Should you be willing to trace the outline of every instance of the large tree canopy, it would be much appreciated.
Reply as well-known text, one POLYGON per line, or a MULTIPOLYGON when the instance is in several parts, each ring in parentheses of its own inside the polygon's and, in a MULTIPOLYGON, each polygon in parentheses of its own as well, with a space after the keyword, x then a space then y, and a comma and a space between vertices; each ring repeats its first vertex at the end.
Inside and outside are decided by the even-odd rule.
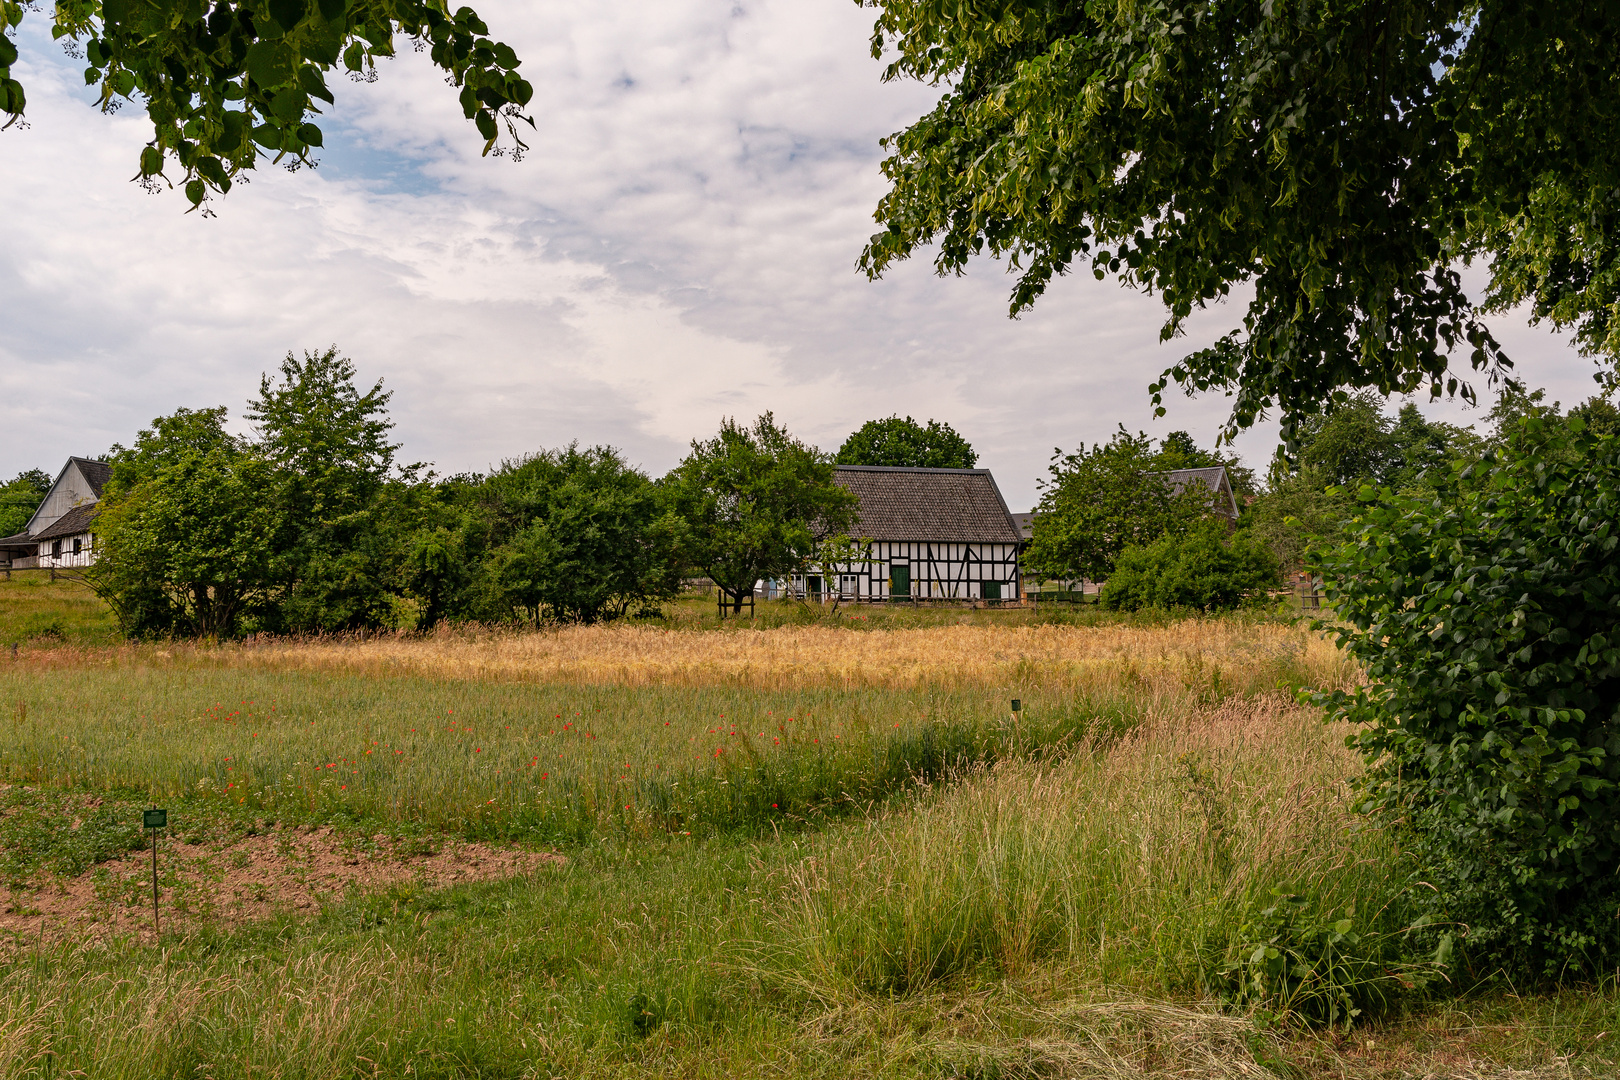
MULTIPOLYGON (((140 156, 138 179, 149 185, 179 181, 194 207, 213 189, 224 194, 241 171, 254 168, 261 155, 305 161, 311 148, 322 146, 323 132, 310 117, 320 113, 316 101, 335 102, 324 76, 341 65, 355 79, 375 78, 375 58, 393 56, 395 35, 407 35, 460 89, 460 105, 486 141, 485 154, 496 146, 502 122, 520 150, 515 124, 532 95, 532 86, 515 73, 520 61, 508 45, 490 39, 488 27, 469 6, 453 10, 445 0, 57 0, 52 37, 65 40, 70 54, 86 60, 85 83, 99 86, 101 108, 110 112, 125 100, 143 102, 155 134, 140 156)), ((0 0, 0 107, 14 123, 25 111, 24 87, 10 73, 19 53, 9 35, 33 5, 24 0, 0 0)))
POLYGON ((888 419, 867 421, 842 444, 835 458, 836 464, 870 466, 946 468, 974 468, 978 455, 969 442, 947 423, 930 419, 925 427, 908 416, 903 419, 893 415, 888 419))
POLYGON ((898 49, 886 78, 913 77, 947 87, 935 109, 889 140, 885 172, 892 183, 860 265, 872 277, 933 242, 939 272, 960 272, 975 253, 1005 256, 1018 276, 1011 309, 1022 311, 1075 262, 1160 295, 1170 314, 1161 335, 1176 336, 1191 313, 1245 283, 1253 292, 1243 327, 1173 366, 1151 388, 1157 404, 1172 381, 1189 393, 1220 389, 1235 397, 1229 435, 1280 405, 1288 430, 1345 388, 1474 393, 1448 364, 1457 349, 1473 370, 1495 380, 1508 364, 1461 285, 1457 267, 1476 257, 1490 262, 1485 311, 1529 302, 1532 316, 1572 329, 1580 347, 1609 361, 1620 353, 1620 143, 1611 132, 1620 108, 1620 45, 1614 6, 1555 0, 1254 0, 1090 0, 1084 3, 990 0, 967 7, 938 0, 860 0, 879 9, 873 54, 898 49))

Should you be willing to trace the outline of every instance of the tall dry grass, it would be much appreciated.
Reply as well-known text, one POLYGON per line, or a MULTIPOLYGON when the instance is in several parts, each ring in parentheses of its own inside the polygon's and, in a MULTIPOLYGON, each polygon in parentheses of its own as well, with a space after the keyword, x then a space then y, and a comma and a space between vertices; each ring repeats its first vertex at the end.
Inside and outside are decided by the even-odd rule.
POLYGON ((494 680, 581 685, 667 686, 740 686, 771 690, 813 686, 898 689, 1031 684, 1084 690, 1125 681, 1173 683, 1226 678, 1238 690, 1283 672, 1309 682, 1338 684, 1353 677, 1352 668, 1331 644, 1294 623, 1236 618, 1190 619, 1163 626, 970 625, 864 630, 822 625, 704 633, 620 624, 519 632, 449 628, 429 637, 393 635, 365 638, 278 639, 229 645, 132 645, 115 651, 37 650, 29 655, 36 666, 98 666, 110 663, 162 669, 200 666, 463 680, 494 680))
POLYGON ((1019 976, 1037 964, 1060 960, 1083 968, 1083 981, 1156 992, 1211 994, 1247 918, 1281 891, 1301 895, 1319 920, 1356 917, 1358 926, 1376 925, 1391 891, 1386 877, 1397 862, 1388 840, 1349 812, 1347 783, 1360 764, 1316 715, 1274 694, 1150 716, 1135 729, 1087 741, 1060 761, 1005 760, 903 814, 882 817, 794 868, 791 913, 780 925, 796 978, 834 998, 857 992, 910 992, 965 973, 1019 976))

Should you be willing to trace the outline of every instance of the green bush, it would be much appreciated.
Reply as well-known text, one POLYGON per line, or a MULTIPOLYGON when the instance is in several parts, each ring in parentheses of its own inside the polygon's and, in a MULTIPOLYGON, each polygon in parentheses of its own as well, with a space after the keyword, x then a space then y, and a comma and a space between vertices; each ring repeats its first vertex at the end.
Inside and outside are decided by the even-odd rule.
POLYGON ((1228 536, 1223 523, 1205 520, 1182 536, 1167 536, 1151 544, 1128 548, 1121 554, 1098 599, 1108 609, 1133 611, 1145 608, 1192 607, 1207 611, 1236 608, 1255 592, 1274 586, 1280 580, 1277 559, 1267 548, 1243 532, 1228 536))
POLYGON ((1438 494, 1424 498, 1360 491, 1366 505, 1344 544, 1317 559, 1340 621, 1328 628, 1367 669, 1364 687, 1321 696, 1333 715, 1360 726, 1351 740, 1366 756, 1365 807, 1408 829, 1430 888, 1421 888, 1438 918, 1461 923, 1460 946, 1474 970, 1548 976, 1610 969, 1620 961, 1620 616, 1620 568, 1615 521, 1620 505, 1620 439, 1593 437, 1577 419, 1566 427, 1526 420, 1500 457, 1454 473, 1438 494))

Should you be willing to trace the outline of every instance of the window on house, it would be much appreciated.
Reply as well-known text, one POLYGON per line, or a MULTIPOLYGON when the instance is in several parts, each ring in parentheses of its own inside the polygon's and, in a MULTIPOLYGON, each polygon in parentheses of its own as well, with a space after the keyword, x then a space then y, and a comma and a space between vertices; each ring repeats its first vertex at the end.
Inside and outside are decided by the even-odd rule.
POLYGON ((51 544, 51 555, 52 559, 61 557, 61 540, 54 540, 51 544))
POLYGON ((81 554, 82 548, 80 538, 75 537, 72 541, 72 553, 75 555, 81 554))

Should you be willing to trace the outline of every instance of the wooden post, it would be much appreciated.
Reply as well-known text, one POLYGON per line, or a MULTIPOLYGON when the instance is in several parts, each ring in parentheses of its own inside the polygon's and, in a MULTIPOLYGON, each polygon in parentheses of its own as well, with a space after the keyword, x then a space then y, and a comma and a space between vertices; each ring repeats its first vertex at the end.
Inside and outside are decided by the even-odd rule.
POLYGON ((155 937, 160 937, 159 906, 158 869, 157 857, 158 829, 150 829, 152 836, 152 872, 155 937))

